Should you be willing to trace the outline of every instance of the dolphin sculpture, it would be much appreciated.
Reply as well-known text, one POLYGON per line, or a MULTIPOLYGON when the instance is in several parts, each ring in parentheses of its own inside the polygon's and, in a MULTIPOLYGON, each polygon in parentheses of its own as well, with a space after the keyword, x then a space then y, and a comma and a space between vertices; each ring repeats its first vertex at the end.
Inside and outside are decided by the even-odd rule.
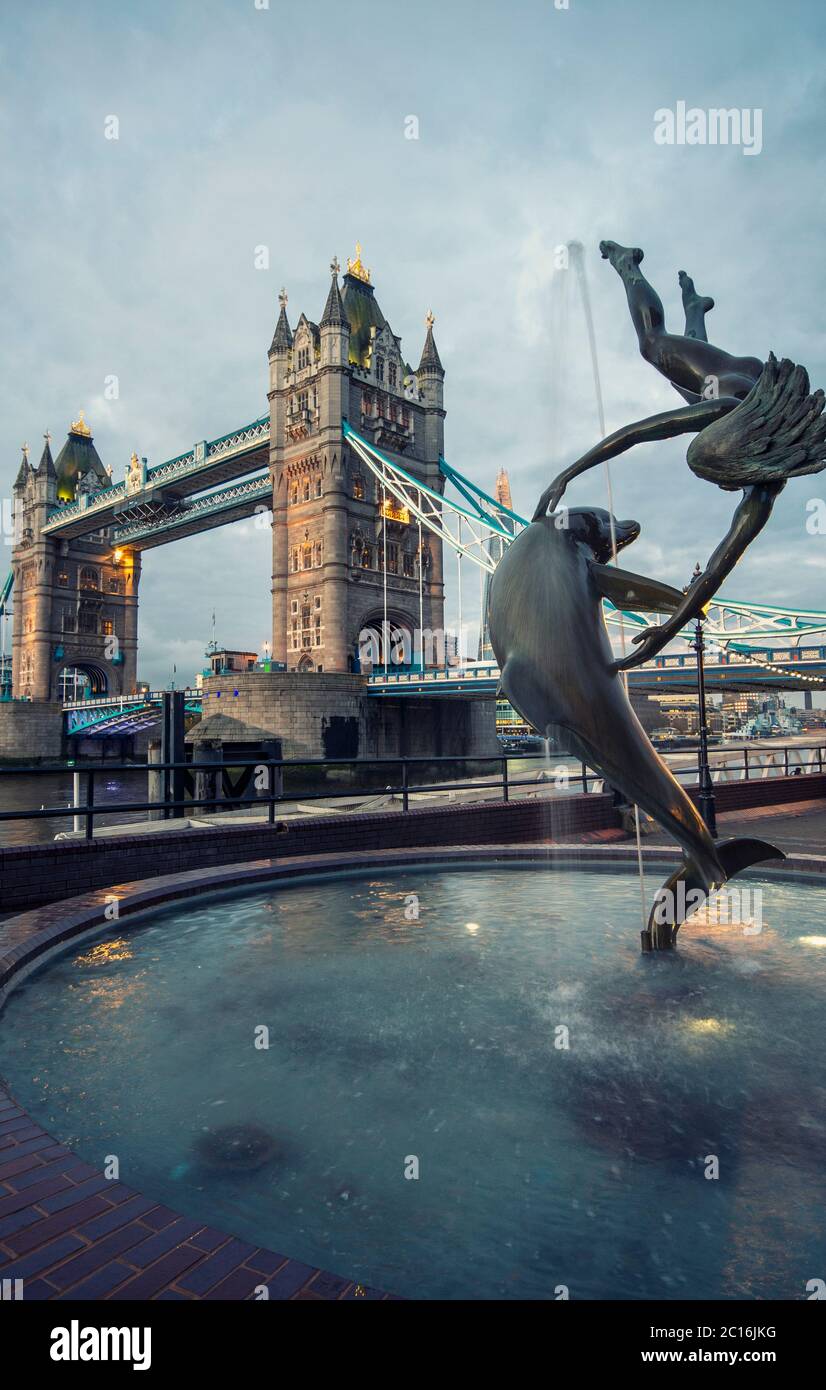
POLYGON ((692 801, 657 754, 634 713, 610 643, 602 609, 603 598, 622 608, 672 614, 684 600, 684 594, 668 585, 610 565, 615 541, 617 552, 638 537, 641 528, 635 520, 615 521, 604 509, 576 507, 537 518, 510 544, 492 576, 489 600, 489 636, 501 670, 501 689, 516 710, 543 734, 599 772, 656 821, 683 849, 683 864, 659 890, 643 940, 643 949, 673 947, 677 931, 685 917, 688 892, 712 893, 746 866, 786 856, 761 839, 738 839, 716 844, 692 801))

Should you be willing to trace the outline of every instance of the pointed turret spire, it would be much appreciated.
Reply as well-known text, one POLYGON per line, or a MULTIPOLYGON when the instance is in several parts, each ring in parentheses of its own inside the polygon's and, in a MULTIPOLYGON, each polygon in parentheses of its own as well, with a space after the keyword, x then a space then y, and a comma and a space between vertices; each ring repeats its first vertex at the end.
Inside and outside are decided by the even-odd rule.
POLYGON ((287 310, 288 296, 286 290, 282 288, 279 298, 280 312, 271 346, 270 353, 280 350, 288 349, 292 346, 293 338, 287 316, 287 310))
POLYGON ((444 370, 436 346, 433 334, 433 327, 435 319, 431 311, 426 318, 427 332, 418 371, 426 370, 439 373, 444 377, 444 370))
POLYGON ((48 430, 44 435, 45 444, 38 467, 36 471, 51 480, 56 478, 57 476, 50 448, 50 442, 51 436, 48 430))
POLYGON ((508 474, 504 468, 500 468, 496 477, 495 490, 496 500, 501 504, 511 510, 513 507, 510 484, 508 474))
POLYGON ((320 327, 331 326, 341 327, 345 326, 349 329, 350 325, 344 307, 338 285, 338 277, 340 270, 340 265, 337 257, 334 258, 330 266, 332 281, 323 314, 320 321, 320 327))
POLYGON ((14 490, 23 489, 30 477, 32 472, 31 466, 29 462, 29 446, 25 442, 22 447, 22 458, 19 470, 14 485, 14 490))

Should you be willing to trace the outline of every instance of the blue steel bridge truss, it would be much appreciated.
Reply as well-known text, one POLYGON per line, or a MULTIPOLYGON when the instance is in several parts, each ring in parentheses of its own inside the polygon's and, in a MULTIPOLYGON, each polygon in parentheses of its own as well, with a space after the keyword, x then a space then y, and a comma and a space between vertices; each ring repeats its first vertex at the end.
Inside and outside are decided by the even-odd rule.
MULTIPOLYGON (((61 540, 109 528, 113 546, 145 550, 239 520, 271 507, 272 487, 269 475, 269 416, 262 417, 153 467, 141 466, 140 476, 131 485, 126 479, 50 512, 44 533, 61 540)), ((826 612, 719 598, 709 605, 706 630, 711 648, 707 669, 711 687, 732 689, 762 686, 787 689, 826 686, 826 612)), ((456 557, 460 584, 463 564, 492 573, 502 551, 528 523, 524 517, 502 504, 441 458, 442 490, 433 490, 344 422, 346 441, 375 479, 384 500, 389 497, 408 510, 413 524, 437 536, 456 557), (444 494, 448 483, 458 495, 459 502, 444 494)), ((463 679, 454 672, 390 672, 370 678, 374 694, 419 694, 434 681, 445 691, 468 694, 469 667, 463 679)), ((66 712, 73 732, 111 731, 112 719, 155 721, 156 704, 151 699, 116 713, 101 701, 96 719, 91 702, 66 712)), ((632 686, 650 689, 677 689, 688 680, 687 663, 693 667, 693 657, 666 655, 630 674, 632 686)), ((634 631, 649 625, 651 614, 629 610, 618 611, 605 602, 606 618, 616 634, 621 624, 634 631)), ((499 673, 479 669, 472 680, 476 690, 495 688, 499 673)), ((9 609, 13 577, 10 570, 0 590, 0 616, 9 609)))

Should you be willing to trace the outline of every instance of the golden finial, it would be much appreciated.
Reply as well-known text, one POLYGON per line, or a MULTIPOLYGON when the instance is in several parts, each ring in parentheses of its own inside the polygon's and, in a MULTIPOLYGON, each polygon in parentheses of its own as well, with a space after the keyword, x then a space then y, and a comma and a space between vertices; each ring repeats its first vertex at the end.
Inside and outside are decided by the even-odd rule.
POLYGON ((91 437, 91 430, 85 420, 82 408, 79 412, 79 419, 71 423, 70 428, 71 433, 85 437, 91 437))
POLYGON ((435 318, 431 310, 429 310, 426 316, 425 322, 428 329, 432 329, 435 323, 435 318))
POLYGON ((366 283, 370 284, 370 270, 363 265, 361 258, 362 249, 361 244, 356 242, 356 257, 355 262, 348 257, 348 274, 366 283))
POLYGON ((27 442, 24 442, 22 446, 22 452, 24 457, 26 461, 28 461, 29 453, 29 446, 27 442))
POLYGON ((334 257, 330 265, 330 270, 332 275, 337 278, 341 268, 340 263, 337 256, 334 257))
POLYGON ((288 300, 288 295, 285 287, 282 287, 279 296, 279 305, 282 310, 286 311, 288 300))

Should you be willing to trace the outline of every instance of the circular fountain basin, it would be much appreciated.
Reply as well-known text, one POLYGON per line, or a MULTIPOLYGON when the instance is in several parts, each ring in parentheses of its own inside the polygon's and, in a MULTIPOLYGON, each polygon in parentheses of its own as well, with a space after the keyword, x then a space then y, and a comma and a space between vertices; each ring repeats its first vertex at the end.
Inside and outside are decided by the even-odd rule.
POLYGON ((743 921, 686 925, 677 952, 641 957, 639 885, 629 872, 525 865, 386 870, 174 906, 75 946, 21 983, 0 1017, 0 1073, 36 1120, 93 1165, 117 1155, 122 1181, 192 1217, 361 1282, 411 1297, 647 1299, 801 1298, 826 1263, 821 1215, 826 1203, 826 1060, 821 1043, 826 984, 824 889, 797 881, 750 878, 751 912, 743 921))

